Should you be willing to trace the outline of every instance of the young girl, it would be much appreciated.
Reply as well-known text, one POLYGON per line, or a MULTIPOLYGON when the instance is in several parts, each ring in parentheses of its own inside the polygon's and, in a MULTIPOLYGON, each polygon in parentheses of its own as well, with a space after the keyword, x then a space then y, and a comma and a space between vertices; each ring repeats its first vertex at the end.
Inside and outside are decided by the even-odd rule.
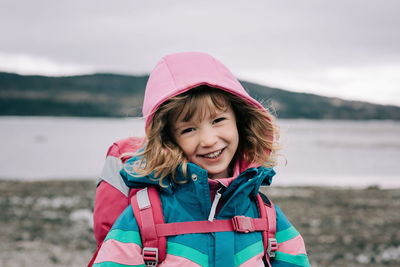
MULTIPOLYGON (((115 144, 110 150, 97 192, 94 216, 96 237, 99 249, 94 260, 94 266, 144 266, 143 247, 137 219, 128 203, 130 188, 156 187, 160 199, 165 223, 229 220, 240 215, 258 219, 261 213, 255 200, 261 185, 269 185, 275 172, 271 168, 275 163, 278 133, 272 116, 257 101, 250 97, 237 80, 224 65, 209 55, 191 52, 174 54, 164 57, 151 73, 146 89, 142 113, 146 119, 146 138, 144 144, 132 158, 123 152, 131 152, 138 149, 138 140, 124 140, 115 144), (121 213, 118 219, 114 222, 116 215, 121 213)), ((309 266, 303 240, 276 205, 276 238, 278 245, 275 257, 265 263, 263 237, 260 231, 249 232, 221 231, 205 233, 191 233, 168 236, 166 240, 166 256, 160 266, 263 266, 267 264, 273 266, 309 266)))

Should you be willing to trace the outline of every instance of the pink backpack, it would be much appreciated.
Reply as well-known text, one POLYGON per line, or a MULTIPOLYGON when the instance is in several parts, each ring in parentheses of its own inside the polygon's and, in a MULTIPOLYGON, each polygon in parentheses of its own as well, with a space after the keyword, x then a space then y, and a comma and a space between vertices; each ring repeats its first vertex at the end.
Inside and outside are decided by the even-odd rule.
MULTIPOLYGON (((110 203, 109 201, 119 205, 118 209, 122 210, 131 203, 133 211, 139 227, 143 246, 143 256, 146 266, 156 266, 165 259, 166 251, 166 237, 176 235, 190 233, 204 233, 224 231, 235 231, 245 233, 256 231, 262 231, 265 258, 266 264, 270 267, 270 258, 275 256, 275 252, 277 249, 277 242, 275 238, 276 228, 276 215, 274 206, 266 196, 261 193, 257 194, 257 202, 260 214, 260 218, 253 218, 242 216, 236 216, 230 220, 197 221, 173 223, 165 223, 162 210, 161 203, 156 187, 140 188, 131 188, 127 197, 115 190, 105 190, 112 187, 111 184, 97 190, 96 195, 95 215, 100 214, 94 217, 94 225, 102 225, 106 220, 109 228, 116 218, 105 217, 111 210, 105 209, 113 207, 105 207, 103 212, 101 206, 96 204, 98 199, 106 199, 105 203, 110 203), (113 194, 109 198, 103 194, 113 194)), ((142 142, 142 138, 127 138, 115 142, 110 148, 107 154, 109 156, 120 158, 122 162, 127 161, 131 156, 124 153, 137 151, 140 147, 142 142)), ((101 235, 96 235, 96 239, 100 243, 88 266, 92 266, 102 242, 108 230, 103 227, 99 226, 97 228, 101 230, 101 235)))

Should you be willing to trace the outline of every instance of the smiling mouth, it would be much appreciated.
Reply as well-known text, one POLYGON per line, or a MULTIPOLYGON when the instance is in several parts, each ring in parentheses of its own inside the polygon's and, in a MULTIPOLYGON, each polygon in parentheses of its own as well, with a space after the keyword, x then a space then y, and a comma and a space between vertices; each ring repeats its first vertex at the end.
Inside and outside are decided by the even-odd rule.
POLYGON ((213 159, 218 157, 222 153, 224 149, 220 149, 220 150, 207 154, 203 155, 201 155, 201 157, 213 159))

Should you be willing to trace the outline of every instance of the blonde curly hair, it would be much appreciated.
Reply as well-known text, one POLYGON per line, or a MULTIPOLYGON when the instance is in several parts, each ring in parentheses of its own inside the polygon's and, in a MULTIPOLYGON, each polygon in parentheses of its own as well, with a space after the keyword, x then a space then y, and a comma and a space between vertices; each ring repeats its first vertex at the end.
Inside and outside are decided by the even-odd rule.
POLYGON ((153 174, 162 186, 163 179, 170 173, 175 182, 180 183, 187 181, 177 181, 175 175, 177 169, 180 165, 186 178, 188 160, 174 139, 171 129, 174 122, 173 114, 181 114, 182 120, 189 121, 195 116, 199 116, 199 120, 203 118, 208 114, 212 116, 219 111, 225 111, 229 106, 232 107, 236 117, 237 128, 239 133, 239 145, 232 163, 237 159, 244 161, 248 165, 255 163, 262 166, 271 167, 276 165, 276 153, 279 148, 278 142, 279 136, 279 131, 274 118, 270 113, 260 109, 248 103, 241 98, 220 89, 213 88, 208 86, 200 86, 180 95, 172 97, 158 108, 154 114, 151 122, 146 131, 146 135, 144 149, 137 155, 141 156, 141 160, 139 164, 135 164, 134 170, 138 176, 153 174))

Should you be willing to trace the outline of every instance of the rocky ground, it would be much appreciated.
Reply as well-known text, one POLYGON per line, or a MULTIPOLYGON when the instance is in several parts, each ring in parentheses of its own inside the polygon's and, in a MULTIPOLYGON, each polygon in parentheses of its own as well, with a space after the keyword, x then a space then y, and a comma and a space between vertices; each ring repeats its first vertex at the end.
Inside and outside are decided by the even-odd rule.
MULTIPOLYGON (((302 234, 306 242, 311 266, 400 266, 400 189, 392 190, 382 190, 378 188, 355 189, 306 187, 275 187, 265 190, 269 196, 284 212, 302 234)), ((63 181, 29 182, 0 181, 0 266, 86 266, 95 248, 92 226, 92 210, 94 202, 95 186, 94 181, 63 181)))

